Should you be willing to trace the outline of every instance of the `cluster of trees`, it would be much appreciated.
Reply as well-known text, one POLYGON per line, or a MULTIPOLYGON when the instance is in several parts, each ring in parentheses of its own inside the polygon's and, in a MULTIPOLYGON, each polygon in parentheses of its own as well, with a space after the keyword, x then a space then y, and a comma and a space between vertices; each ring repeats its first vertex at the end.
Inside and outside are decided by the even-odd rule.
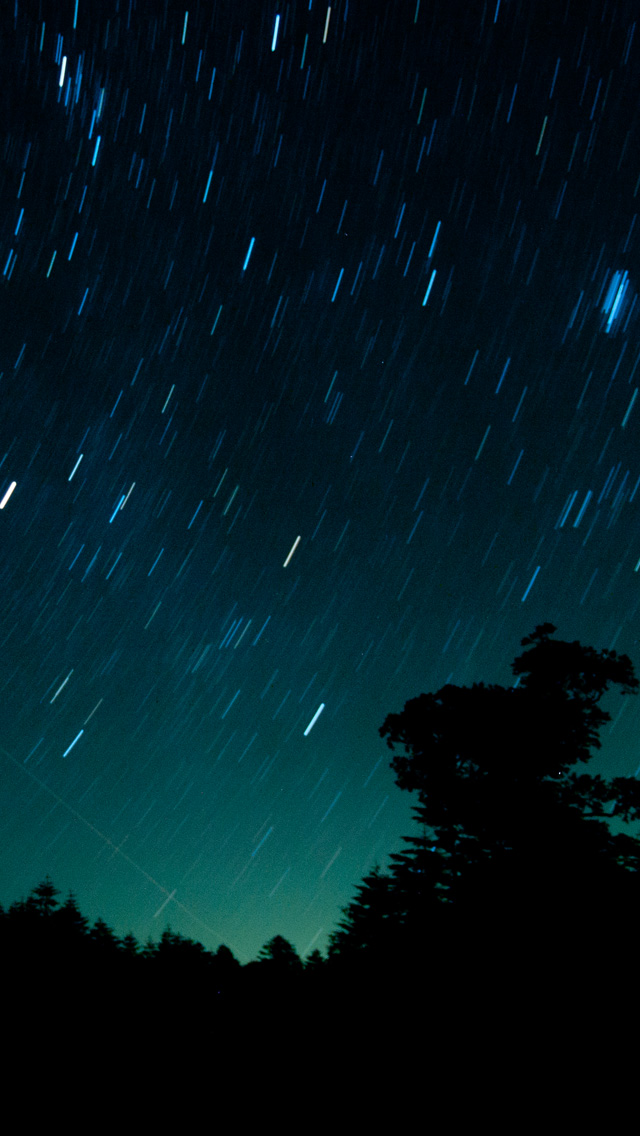
POLYGON ((317 949, 304 962, 282 935, 268 941, 253 962, 243 967, 225 945, 212 954, 198 942, 166 929, 159 942, 140 946, 131 933, 120 940, 101 918, 90 928, 71 893, 64 903, 48 877, 25 899, 0 912, 0 943, 8 972, 27 977, 31 986, 55 980, 56 989, 98 989, 109 998, 116 991, 182 1005, 191 997, 236 1011, 249 1002, 326 1005, 330 995, 360 994, 368 1000, 422 996, 449 1001, 453 987, 464 1000, 481 991, 511 990, 525 979, 529 988, 608 965, 619 967, 634 948, 626 927, 634 920, 640 897, 640 841, 629 832, 612 833, 611 816, 628 823, 640 819, 640 785, 635 778, 606 779, 582 771, 600 744, 599 731, 611 716, 597 704, 611 685, 636 694, 639 684, 628 656, 552 639, 556 627, 544 623, 521 642, 528 649, 512 663, 515 686, 448 687, 408 701, 401 713, 389 714, 379 732, 395 754, 391 764, 399 789, 415 793, 417 832, 404 838, 406 850, 390 855, 387 869, 376 866, 362 881, 331 937, 326 958, 317 949))
POLYGON ((234 1007, 248 995, 256 998, 280 990, 285 996, 306 978, 305 989, 325 962, 320 952, 315 950, 304 963, 287 939, 278 935, 265 944, 255 961, 243 966, 225 944, 212 953, 199 942, 167 928, 157 943, 150 939, 142 946, 131 932, 120 938, 101 917, 92 926, 80 910, 72 892, 63 903, 49 875, 33 889, 27 899, 14 902, 6 911, 0 907, 0 950, 4 972, 25 983, 38 1001, 45 989, 71 994, 79 992, 108 1004, 110 998, 161 999, 164 1003, 197 995, 209 1005, 234 1007))
POLYGON ((626 930, 634 924, 640 898, 640 842, 627 826, 640 818, 640 784, 636 778, 591 776, 583 770, 601 744, 598 732, 612 716, 597 704, 611 686, 620 686, 622 694, 636 693, 639 685, 629 657, 551 638, 557 628, 546 622, 521 641, 528 649, 511 664, 517 683, 508 688, 475 684, 470 688, 446 687, 407 702, 401 714, 390 714, 379 731, 395 754, 392 765, 400 789, 415 793, 418 834, 403 838, 408 850, 391 856, 389 870, 375 869, 360 885, 331 942, 330 952, 357 956, 360 951, 401 957, 403 967, 421 970, 430 954, 459 973, 464 963, 503 976, 513 968, 547 974, 561 966, 593 965, 595 959, 629 960, 634 945, 626 930), (609 823, 613 816, 626 824, 627 830, 614 834, 609 823))

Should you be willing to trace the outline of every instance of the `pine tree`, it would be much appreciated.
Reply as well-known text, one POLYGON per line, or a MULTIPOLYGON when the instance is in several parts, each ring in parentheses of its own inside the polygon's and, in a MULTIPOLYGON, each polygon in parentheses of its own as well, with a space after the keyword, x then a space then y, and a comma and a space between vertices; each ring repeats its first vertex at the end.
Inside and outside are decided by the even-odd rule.
POLYGON ((40 917, 47 918, 52 916, 59 904, 57 897, 60 893, 53 883, 49 875, 47 875, 44 880, 33 888, 27 901, 27 907, 40 917))
POLYGON ((276 935, 262 947, 258 955, 258 961, 272 964, 280 970, 284 970, 292 972, 302 971, 302 962, 295 949, 290 942, 280 935, 276 935))
POLYGON ((326 963, 324 957, 319 949, 314 949, 304 961, 304 967, 306 973, 313 974, 325 969, 326 963))

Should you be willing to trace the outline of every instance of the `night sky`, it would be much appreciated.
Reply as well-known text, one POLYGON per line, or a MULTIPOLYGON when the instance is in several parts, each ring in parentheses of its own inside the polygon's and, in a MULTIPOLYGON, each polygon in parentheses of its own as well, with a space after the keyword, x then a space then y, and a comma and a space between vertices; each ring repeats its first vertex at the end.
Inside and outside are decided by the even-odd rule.
MULTIPOLYGON (((72 888, 84 914, 144 940, 170 927, 213 948, 225 942, 243 963, 279 932, 303 955, 325 944, 360 879, 414 831, 411 796, 398 790, 378 728, 409 699, 446 683, 514 682, 509 665, 536 624, 550 620, 563 638, 640 657, 640 353, 639 332, 640 40, 637 3, 384 0, 322 2, 70 0, 50 4, 9 0, 1 13, 0 581, 2 585, 0 763, 0 901, 7 906, 49 874, 64 896, 72 888)), ((615 694, 596 769, 629 777, 638 768, 639 705, 615 694)))

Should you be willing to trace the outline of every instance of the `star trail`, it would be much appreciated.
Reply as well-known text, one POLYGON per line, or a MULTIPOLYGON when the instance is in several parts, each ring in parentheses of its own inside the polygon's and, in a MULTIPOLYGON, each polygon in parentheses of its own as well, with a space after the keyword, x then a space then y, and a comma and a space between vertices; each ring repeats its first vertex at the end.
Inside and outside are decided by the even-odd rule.
MULTIPOLYGON (((1 559, 0 902, 9 904, 49 874, 63 894, 72 889, 84 914, 144 940, 170 926, 214 949, 223 942, 246 963, 273 934, 285 935, 302 955, 325 944, 360 879, 413 832, 412 800, 396 788, 378 726, 419 692, 482 681, 511 685, 510 663, 535 625, 551 620, 562 638, 639 657, 640 523, 638 213, 640 198, 640 37, 635 3, 394 0, 184 3, 119 0, 12 3, 2 7, 0 326, 0 527, 1 559)), ((638 769, 638 709, 632 700, 617 700, 597 763, 601 772, 629 777, 638 769)))

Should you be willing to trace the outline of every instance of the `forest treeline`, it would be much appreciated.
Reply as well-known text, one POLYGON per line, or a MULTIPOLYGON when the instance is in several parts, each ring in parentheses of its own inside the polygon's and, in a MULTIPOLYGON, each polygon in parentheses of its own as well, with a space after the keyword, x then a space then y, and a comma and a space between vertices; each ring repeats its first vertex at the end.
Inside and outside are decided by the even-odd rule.
POLYGON ((4 975, 33 993, 35 1003, 68 997, 104 1005, 122 996, 178 1012, 186 1006, 237 1013, 248 1007, 331 1007, 349 997, 390 1006, 422 999, 434 1014, 502 998, 581 988, 598 974, 635 967, 634 926, 640 898, 640 842, 627 826, 640 818, 640 785, 635 778, 605 778, 584 772, 610 715, 597 704, 611 685, 624 694, 637 693, 639 684, 629 657, 551 638, 557 628, 544 623, 521 642, 528 649, 512 663, 515 686, 446 687, 408 701, 401 713, 389 714, 379 732, 395 754, 391 763, 399 789, 415 793, 415 832, 403 838, 406 847, 362 879, 331 936, 326 957, 316 949, 304 961, 282 935, 270 939, 251 963, 242 965, 225 944, 214 952, 167 927, 159 941, 139 944, 131 933, 121 938, 100 918, 91 927, 71 893, 64 901, 49 876, 0 914, 0 942, 4 975), (622 833, 611 831, 611 817, 624 821, 622 833))

